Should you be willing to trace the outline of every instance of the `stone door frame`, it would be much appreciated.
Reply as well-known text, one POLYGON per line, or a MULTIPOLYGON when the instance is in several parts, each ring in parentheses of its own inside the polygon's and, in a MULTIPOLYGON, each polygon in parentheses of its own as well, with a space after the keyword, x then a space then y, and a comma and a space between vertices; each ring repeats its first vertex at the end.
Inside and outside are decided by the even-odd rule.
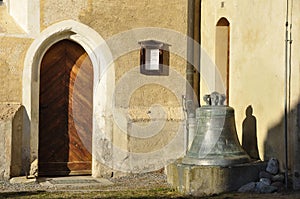
MULTIPOLYGON (((30 175, 36 175, 38 167, 38 160, 39 112, 39 96, 40 74, 40 66, 42 58, 48 49, 55 43, 61 40, 66 39, 72 40, 82 46, 89 56, 92 62, 94 72, 93 87, 93 134, 92 153, 94 153, 94 137, 97 136, 95 128, 97 125, 97 129, 111 129, 107 126, 106 118, 110 117, 111 114, 107 111, 111 104, 110 96, 114 87, 115 75, 111 52, 104 39, 94 30, 88 26, 73 20, 68 20, 59 22, 49 27, 39 34, 39 35, 33 42, 29 48, 26 55, 24 64, 22 88, 22 102, 29 120, 27 123, 24 120, 23 135, 30 135, 30 151, 24 152, 30 162, 30 175), (96 125, 95 112, 100 113, 100 122, 98 118, 96 125), (97 89, 97 87, 101 82, 101 89, 97 89), (96 99, 101 99, 101 103, 94 100, 96 99), (99 110, 96 110, 96 106, 99 110)), ((93 157, 92 164, 92 175, 97 176, 99 172, 97 169, 97 162, 93 157)))

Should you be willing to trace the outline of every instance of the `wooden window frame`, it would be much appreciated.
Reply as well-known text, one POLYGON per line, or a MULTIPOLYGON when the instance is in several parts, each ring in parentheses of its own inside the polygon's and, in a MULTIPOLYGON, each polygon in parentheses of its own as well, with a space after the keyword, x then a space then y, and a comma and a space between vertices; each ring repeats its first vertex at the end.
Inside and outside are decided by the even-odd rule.
POLYGON ((170 45, 160 42, 152 40, 149 40, 140 42, 138 43, 141 45, 140 54, 140 73, 145 75, 162 76, 168 76, 169 74, 169 58, 170 54, 169 51, 169 47, 170 45), (146 69, 146 50, 148 49, 158 49, 159 51, 159 69, 157 70, 150 70, 146 69))

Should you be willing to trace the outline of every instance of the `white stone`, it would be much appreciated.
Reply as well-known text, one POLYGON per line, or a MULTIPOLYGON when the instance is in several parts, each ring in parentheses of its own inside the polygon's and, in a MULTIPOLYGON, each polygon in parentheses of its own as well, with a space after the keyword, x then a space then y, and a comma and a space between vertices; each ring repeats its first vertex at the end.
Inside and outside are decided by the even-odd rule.
POLYGON ((271 180, 268 178, 261 178, 260 181, 261 182, 267 185, 271 185, 271 180))
POLYGON ((36 178, 28 178, 25 176, 21 176, 23 177, 17 177, 11 178, 9 182, 12 184, 22 184, 20 183, 24 184, 31 183, 35 183, 37 181, 36 178))

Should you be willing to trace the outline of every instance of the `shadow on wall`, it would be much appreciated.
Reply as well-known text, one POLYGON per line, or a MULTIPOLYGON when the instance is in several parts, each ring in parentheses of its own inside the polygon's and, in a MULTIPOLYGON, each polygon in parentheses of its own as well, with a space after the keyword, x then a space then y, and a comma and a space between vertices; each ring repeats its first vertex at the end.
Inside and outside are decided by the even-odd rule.
POLYGON ((246 109, 246 117, 243 122, 242 125, 242 146, 244 149, 252 159, 260 159, 259 156, 257 141, 257 123, 256 118, 253 114, 253 109, 251 105, 249 105, 246 109))
POLYGON ((293 142, 296 146, 293 152, 294 161, 293 170, 293 188, 297 190, 299 190, 300 188, 300 160, 299 156, 300 152, 300 146, 299 142, 300 138, 300 102, 299 102, 296 109, 294 110, 297 112, 293 113, 296 115, 295 121, 294 119, 296 126, 294 140, 293 142))
MULTIPOLYGON (((284 123, 285 119, 283 115, 278 123, 273 127, 268 130, 267 136, 264 143, 264 151, 265 149, 264 159, 267 160, 273 157, 278 159, 280 163, 281 170, 284 171, 285 165, 285 140, 284 123)), ((300 133, 300 103, 292 108, 288 115, 288 141, 289 161, 288 165, 290 170, 296 164, 300 164, 300 160, 296 153, 300 151, 300 144, 297 144, 297 140, 300 138, 298 134, 300 133)))

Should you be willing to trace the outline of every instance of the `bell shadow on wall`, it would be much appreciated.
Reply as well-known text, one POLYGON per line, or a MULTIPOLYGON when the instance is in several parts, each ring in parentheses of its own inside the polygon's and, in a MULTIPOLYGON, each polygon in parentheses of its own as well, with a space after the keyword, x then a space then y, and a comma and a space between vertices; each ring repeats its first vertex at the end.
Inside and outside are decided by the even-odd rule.
POLYGON ((249 105, 246 109, 246 117, 243 122, 242 127, 242 146, 252 159, 260 159, 259 156, 257 141, 257 122, 256 118, 253 114, 253 109, 251 105, 249 105))

